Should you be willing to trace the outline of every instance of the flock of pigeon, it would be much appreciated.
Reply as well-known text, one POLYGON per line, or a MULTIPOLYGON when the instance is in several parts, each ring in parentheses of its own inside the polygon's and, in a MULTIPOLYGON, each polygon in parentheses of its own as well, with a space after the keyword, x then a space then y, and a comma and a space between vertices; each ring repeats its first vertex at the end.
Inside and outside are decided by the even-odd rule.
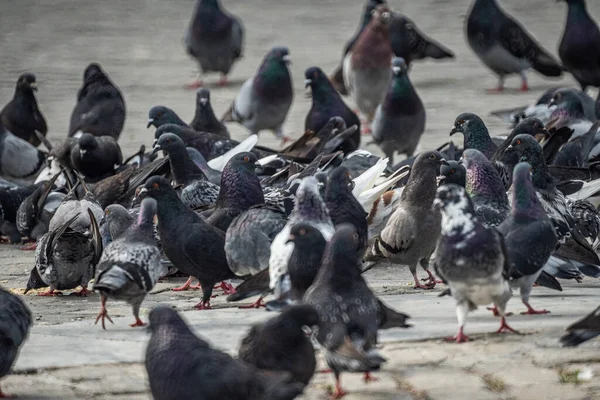
MULTIPOLYGON (((475 0, 466 22, 467 41, 485 65, 500 77, 499 92, 507 74, 520 73, 527 91, 526 71, 531 68, 549 77, 571 72, 582 89, 561 87, 548 90, 534 105, 492 112, 513 125, 508 137, 491 136, 481 118, 469 112, 457 116, 450 134, 464 134, 464 150, 449 142, 435 150, 414 154, 425 127, 425 108, 407 75, 411 62, 425 58, 453 58, 452 52, 425 36, 408 17, 393 12, 383 0, 368 0, 358 31, 345 47, 343 61, 330 78, 317 66, 304 72, 313 99, 302 136, 279 151, 256 145, 258 132, 269 129, 286 142, 282 127, 293 100, 288 48, 274 47, 265 57, 254 76, 246 80, 226 114, 219 120, 211 108, 210 93, 198 80, 196 115, 188 125, 168 107, 156 106, 149 111, 148 127, 156 126, 153 147, 124 158, 118 143, 126 115, 124 97, 99 64, 93 62, 85 70, 65 142, 54 148, 46 138, 47 125, 35 99, 36 76, 27 72, 18 78, 14 97, 0 112, 0 219, 2 238, 16 244, 28 239, 36 257, 25 292, 34 290, 43 297, 82 287, 76 294, 85 296, 91 289, 101 294, 101 308, 96 320, 106 329, 108 299, 123 300, 131 304, 136 326, 143 326, 139 307, 158 280, 178 273, 190 278, 174 291, 201 289, 202 297, 196 308, 207 311, 214 288, 222 289, 229 302, 260 296, 252 306, 282 312, 266 322, 253 326, 242 341, 237 360, 214 348, 193 333, 173 308, 161 306, 151 311, 146 366, 154 399, 292 399, 300 394, 316 370, 315 347, 321 350, 337 381, 333 398, 342 397, 341 372, 362 372, 366 383, 386 360, 376 351, 378 329, 407 328, 409 316, 391 309, 375 296, 361 275, 380 260, 410 267, 416 289, 431 289, 442 282, 457 305, 458 333, 449 340, 461 343, 469 339, 464 330, 468 312, 485 305, 501 320, 498 333, 515 332, 507 322, 506 305, 517 287, 528 314, 549 313, 531 306, 529 296, 535 284, 562 291, 560 279, 600 278, 600 216, 597 210, 600 197, 600 104, 585 93, 587 86, 600 87, 600 31, 586 10, 585 0, 568 0, 568 16, 557 62, 492 0, 475 0), (383 159, 360 149, 361 125, 387 156, 383 159), (225 121, 244 125, 252 134, 240 142, 231 139, 225 121), (362 119, 346 105, 339 93, 350 95, 362 119), (405 154, 407 158, 394 166, 394 153, 405 154), (419 281, 418 264, 428 276, 419 281)), ((223 86, 233 64, 242 56, 244 31, 240 20, 224 11, 217 0, 198 0, 185 39, 186 51, 199 62, 202 73, 220 72, 223 86)), ((32 324, 31 314, 19 296, 0 288, 0 378, 9 372, 32 324)), ((600 308, 571 326, 560 342, 571 347, 600 334, 600 308)))

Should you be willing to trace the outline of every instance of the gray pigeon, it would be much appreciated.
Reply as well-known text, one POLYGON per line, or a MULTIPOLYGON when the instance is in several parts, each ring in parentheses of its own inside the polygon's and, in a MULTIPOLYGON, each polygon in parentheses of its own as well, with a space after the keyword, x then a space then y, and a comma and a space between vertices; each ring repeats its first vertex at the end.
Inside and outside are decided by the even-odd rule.
POLYGON ((151 393, 154 400, 173 400, 188 399, 217 400, 292 400, 302 392, 304 384, 291 381, 290 374, 271 371, 261 372, 254 367, 240 360, 235 359, 221 351, 211 348, 209 344, 194 334, 175 310, 163 305, 152 310, 149 316, 151 336, 146 350, 145 365, 148 375, 151 393))
MULTIPOLYGON (((20 348, 27 338, 31 326, 33 322, 30 310, 19 297, 0 287, 0 339, 0 372, 0 378, 6 376, 10 371, 18 355, 20 348)), ((12 397, 2 391, 0 386, 0 398, 12 397)))
POLYGON ((16 136, 5 128, 0 121, 0 175, 7 179, 31 179, 45 166, 46 154, 35 147, 26 141, 16 136))
POLYGON ((557 61, 533 39, 529 35, 521 25, 505 13, 498 5, 495 0, 475 0, 466 20, 466 30, 467 42, 481 61, 499 77, 498 87, 492 91, 502 91, 504 87, 504 80, 506 75, 518 73, 522 79, 521 91, 528 91, 526 71, 531 68, 546 76, 553 77, 561 76, 563 69, 557 61))
POLYGON ((194 118, 189 125, 192 129, 202 132, 208 132, 222 136, 226 138, 230 138, 229 132, 223 123, 217 119, 212 108, 210 97, 210 90, 206 88, 199 88, 196 94, 196 106, 194 118))
POLYGON ((489 159, 491 159, 498 146, 494 143, 484 122, 480 117, 472 113, 461 113, 455 120, 450 135, 451 136, 458 132, 463 133, 464 137, 464 148, 468 149, 472 148, 478 150, 482 153, 489 159))
POLYGON ((437 185, 436 178, 437 170, 443 160, 441 154, 436 151, 428 151, 420 154, 415 161, 408 181, 402 193, 401 201, 370 250, 367 261, 383 257, 395 264, 408 265, 413 276, 415 289, 431 289, 435 287, 437 281, 429 269, 429 260, 434 250, 440 231, 441 218, 439 213, 430 211, 435 197, 437 185), (416 270, 419 263, 428 274, 428 283, 422 286, 417 276, 416 270))
POLYGON ((505 312, 507 303, 511 296, 511 292, 506 273, 508 269, 508 262, 502 238, 495 230, 487 228, 477 220, 472 203, 464 188, 452 183, 438 188, 434 202, 434 208, 440 210, 442 215, 441 235, 437 244, 434 264, 436 272, 448 285, 457 306, 458 332, 456 336, 446 339, 460 343, 468 341, 469 337, 464 334, 464 328, 468 312, 475 310, 478 306, 493 303, 501 319, 501 325, 497 333, 508 331, 515 332, 505 321, 505 312))
POLYGON ((99 223, 99 227, 103 242, 103 246, 105 247, 110 243, 120 237, 134 222, 134 218, 126 208, 118 204, 111 204, 105 208, 103 216, 99 223))
POLYGON ((156 214, 156 200, 146 197, 142 202, 138 218, 127 230, 122 236, 112 242, 104 249, 97 268, 93 289, 99 291, 101 295, 101 310, 96 319, 96 324, 101 318, 103 330, 105 328, 105 319, 111 320, 106 309, 106 302, 108 298, 126 301, 132 305, 135 321, 130 327, 145 326, 139 317, 140 306, 147 294, 152 290, 158 279, 165 275, 167 271, 163 269, 160 260, 160 252, 156 245, 154 237, 154 218, 156 214))
MULTIPOLYGON (((242 57, 244 37, 244 29, 239 19, 233 16, 222 9, 219 0, 197 0, 194 12, 185 35, 184 41, 187 53, 198 61, 203 75, 209 72, 218 72, 222 74, 219 85, 223 86, 227 84, 227 77, 234 62, 242 57)), ((199 79, 187 87, 191 89, 195 89, 202 86, 203 82, 199 79)))
POLYGON ((262 130, 271 130, 277 138, 281 139, 285 142, 291 140, 283 135, 283 125, 293 101, 293 88, 288 65, 290 61, 289 50, 285 47, 274 47, 264 58, 256 74, 245 82, 236 96, 230 108, 222 118, 222 122, 237 122, 244 126, 253 134, 257 134, 262 130))
POLYGON ((390 64, 393 54, 388 27, 391 16, 391 11, 387 4, 380 4, 375 9, 368 25, 362 32, 352 48, 345 57, 343 64, 344 81, 348 91, 366 122, 362 126, 363 133, 370 133, 370 125, 373 120, 377 107, 384 98, 390 78, 390 64))
POLYGON ((424 107, 408 76, 408 68, 403 58, 394 58, 391 63, 392 79, 387 93, 383 101, 377 108, 372 126, 372 132, 373 140, 390 160, 390 165, 394 165, 394 156, 395 152, 411 157, 415 151, 425 127, 426 116, 424 107))

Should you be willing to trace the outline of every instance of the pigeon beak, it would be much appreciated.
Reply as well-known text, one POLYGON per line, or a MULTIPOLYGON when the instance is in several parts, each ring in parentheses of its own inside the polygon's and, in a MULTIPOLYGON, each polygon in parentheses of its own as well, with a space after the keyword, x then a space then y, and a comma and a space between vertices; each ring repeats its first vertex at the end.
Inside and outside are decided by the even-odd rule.
POLYGON ((454 125, 451 131, 450 130, 449 136, 451 136, 456 133, 459 132, 458 128, 455 126, 454 125))
POLYGON ((154 121, 154 119, 150 118, 147 123, 147 127, 148 129, 151 125, 152 127, 152 125, 154 121))
POLYGON ((443 165, 447 164, 447 161, 443 158, 442 157, 439 161, 440 166, 441 165, 443 165))
POLYGON ((439 210, 441 209, 443 205, 443 201, 441 199, 437 198, 433 200, 432 209, 435 210, 439 210))
POLYGON ((206 98, 202 98, 201 97, 200 102, 203 105, 201 106, 206 106, 206 105, 208 101, 208 99, 206 98))
POLYGON ((291 61, 291 57, 288 55, 284 55, 282 58, 282 59, 286 65, 290 65, 292 63, 291 61))
POLYGON ((295 239, 295 235, 291 234, 290 233, 288 240, 287 239, 286 244, 294 241, 295 239))
POLYGON ((505 153, 506 152, 513 149, 513 147, 514 146, 510 145, 505 149, 505 153))
POLYGON ((395 67, 392 67, 392 71, 394 75, 398 75, 401 69, 401 68, 397 66, 393 66, 395 67))
POLYGON ((441 174, 437 177, 436 178, 437 185, 440 186, 440 183, 441 185, 446 178, 447 180, 447 176, 441 174))
POLYGON ((304 83, 305 83, 305 88, 309 87, 312 83, 312 80, 310 79, 306 79, 304 83))
POLYGON ((31 82, 30 84, 30 88, 35 91, 37 91, 38 87, 37 83, 35 82, 31 82))
POLYGON ((86 154, 87 152, 88 151, 84 149, 80 149, 80 155, 82 156, 86 154))
POLYGON ((156 154, 157 152, 161 150, 161 146, 159 144, 155 143, 153 149, 152 154, 156 154))

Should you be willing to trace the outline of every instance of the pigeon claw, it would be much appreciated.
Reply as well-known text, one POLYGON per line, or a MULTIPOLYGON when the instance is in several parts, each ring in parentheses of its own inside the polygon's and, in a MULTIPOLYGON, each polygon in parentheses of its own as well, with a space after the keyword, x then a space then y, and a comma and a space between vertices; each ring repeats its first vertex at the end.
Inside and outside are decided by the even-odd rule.
POLYGON ((371 128, 366 124, 368 123, 363 123, 362 127, 361 128, 361 134, 364 135, 370 135, 372 132, 371 128))
POLYGON ((371 375, 370 372, 365 372, 363 376, 363 379, 364 383, 376 382, 380 380, 379 379, 371 375))
POLYGON ((211 310, 212 308, 210 305, 210 301, 205 301, 207 302, 201 302, 194 306, 196 309, 201 310, 211 310))
POLYGON ((531 307, 529 307, 527 311, 519 313, 522 315, 535 315, 544 314, 548 314, 551 312, 547 310, 536 310, 531 307))
POLYGON ((36 250, 37 248, 37 242, 33 242, 32 244, 27 245, 20 248, 20 250, 25 251, 29 251, 36 250))
POLYGON ((336 379, 335 387, 335 391, 334 392, 330 397, 330 399, 339 399, 343 397, 348 393, 341 387, 339 379, 336 379))
POLYGON ((204 84, 202 80, 197 80, 193 82, 184 86, 184 88, 190 90, 194 90, 199 89, 199 88, 204 86, 204 84))
POLYGON ((219 284, 213 287, 216 289, 220 288, 223 289, 223 293, 226 295, 229 295, 237 293, 236 289, 232 285, 224 281, 219 284))
POLYGON ((106 330, 105 323, 105 319, 109 319, 107 320, 110 321, 111 324, 115 324, 114 323, 108 314, 108 313, 105 307, 103 306, 100 311, 96 318, 95 322, 95 326, 97 324, 100 319, 101 319, 101 323, 103 330, 106 330))
POLYGON ((519 334, 519 332, 514 329, 507 324, 505 317, 502 317, 501 320, 501 324, 499 328, 495 333, 497 334, 508 333, 514 333, 519 334))
POLYGON ((191 284, 193 278, 190 276, 186 282, 180 287, 173 288, 172 291, 184 291, 196 288, 194 287, 192 287, 191 284))
POLYGON ((136 318, 136 321, 132 324, 128 325, 133 328, 134 327, 142 327, 148 325, 138 318, 136 318))
POLYGON ((450 337, 443 339, 447 342, 465 343, 466 342, 470 340, 468 336, 463 333, 463 329, 461 328, 460 327, 459 331, 456 336, 450 337))
POLYGON ((521 92, 527 92, 529 91, 529 87, 527 82, 525 81, 523 81, 521 86, 520 89, 521 92))
POLYGON ((87 297, 87 295, 92 293, 92 291, 90 291, 86 288, 88 287, 82 287, 82 288, 80 291, 72 293, 71 295, 73 296, 82 297, 87 297))
POLYGON ((57 291, 53 289, 49 289, 48 291, 41 293, 38 294, 38 296, 47 297, 61 296, 63 295, 62 292, 57 291))
POLYGON ((266 302, 265 304, 262 297, 261 297, 253 303, 249 305, 244 306, 240 306, 237 308, 242 309, 257 309, 261 307, 266 307, 266 302))

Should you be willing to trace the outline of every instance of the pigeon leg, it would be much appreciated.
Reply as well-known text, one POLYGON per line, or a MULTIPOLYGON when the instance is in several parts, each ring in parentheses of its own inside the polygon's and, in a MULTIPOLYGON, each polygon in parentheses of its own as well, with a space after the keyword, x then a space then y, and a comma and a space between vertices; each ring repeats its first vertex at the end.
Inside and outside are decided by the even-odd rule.
POLYGON ((223 74, 222 74, 217 84, 218 86, 223 87, 227 86, 228 84, 228 80, 227 75, 223 74))
POLYGON ((341 386, 340 376, 339 372, 334 371, 335 377, 335 392, 331 395, 330 399, 339 399, 345 396, 347 393, 341 386))
POLYGON ((200 282, 203 288, 203 294, 201 302, 194 306, 196 309, 201 310, 207 310, 211 309, 210 303, 210 299, 213 291, 213 287, 214 283, 210 282, 202 284, 202 282, 200 282))
POLYGON ((361 120, 361 134, 364 135, 370 135, 372 132, 370 125, 368 122, 363 120, 362 122, 361 120))
POLYGON ((83 297, 87 297, 87 295, 93 293, 87 289, 87 286, 82 286, 82 288, 80 291, 72 293, 73 296, 83 297))
POLYGON ((427 290, 433 289, 435 287, 435 283, 432 284, 434 285, 429 284, 423 285, 421 284, 417 276, 416 272, 414 272, 413 275, 414 280, 415 284, 414 285, 414 289, 418 289, 427 290))
POLYGON ((102 320, 102 327, 105 331, 106 330, 105 323, 105 319, 108 319, 113 325, 114 323, 108 314, 107 310, 106 309, 106 304, 107 298, 106 296, 102 294, 101 297, 101 309, 95 320, 95 324, 97 324, 100 319, 102 320))
POLYGON ((189 84, 185 85, 185 88, 189 90, 195 90, 203 86, 204 85, 202 80, 201 79, 201 74, 198 74, 195 81, 189 84))
POLYGON ((236 289, 230 284, 224 281, 218 285, 214 286, 215 289, 222 288, 225 295, 235 294, 236 293, 236 289))
MULTIPOLYGON (((494 307, 488 307, 485 309, 492 311, 493 315, 496 317, 500 316, 500 314, 496 305, 492 306, 494 307)), ((511 312, 507 313, 505 313, 505 316, 510 316, 514 314, 511 312)))
POLYGON ((132 324, 130 324, 130 327, 135 327, 144 326, 148 325, 142 321, 139 317, 139 312, 141 304, 144 298, 144 296, 141 297, 136 299, 132 304, 133 314, 135 318, 135 322, 132 324))
POLYGON ((331 373, 333 372, 330 368, 327 368, 319 370, 318 369, 317 373, 331 373))
POLYGON ((365 372, 363 378, 364 383, 367 383, 379 381, 379 379, 371 375, 370 372, 365 372))
POLYGON ((425 270, 428 274, 428 278, 422 278, 421 281, 428 281, 430 282, 426 285, 431 285, 432 283, 434 287, 436 283, 437 284, 441 284, 445 283, 441 280, 437 280, 433 274, 430 270, 426 268, 425 270))
POLYGON ((522 84, 520 88, 520 91, 525 92, 529 91, 528 83, 527 80, 527 76, 525 71, 523 71, 520 73, 522 80, 522 84))
POLYGON ((501 323, 500 327, 495 333, 499 334, 504 333, 514 333, 519 334, 519 332, 515 330, 507 324, 505 317, 506 316, 502 316, 501 319, 501 323))
POLYGON ((213 308, 210 305, 210 301, 202 301, 193 307, 199 310, 209 310, 213 308))
POLYGON ((46 292, 40 293, 39 292, 38 296, 45 296, 43 297, 50 296, 62 296, 62 292, 58 292, 55 288, 51 286, 46 292))
POLYGON ((465 335, 463 330, 466 322, 466 317, 468 313, 469 308, 467 302, 462 302, 457 305, 456 311, 459 329, 457 335, 453 337, 449 337, 444 340, 450 342, 463 343, 469 341, 469 336, 465 335))
POLYGON ((190 286, 193 279, 193 278, 194 277, 190 276, 183 286, 174 288, 173 287, 172 291, 185 291, 191 289, 192 287, 190 286))
POLYGON ((240 309, 250 309, 252 308, 257 309, 261 307, 266 307, 266 303, 263 302, 264 295, 261 295, 255 302, 250 305, 237 307, 240 309))
POLYGON ((550 311, 543 309, 545 310, 536 310, 530 305, 528 301, 523 301, 528 310, 526 312, 522 312, 521 315, 529 315, 546 314, 550 313, 550 311))
POLYGON ((22 247, 21 246, 20 250, 25 251, 29 251, 38 249, 37 248, 37 242, 34 242, 30 244, 22 247))
POLYGON ((488 89, 486 90, 488 94, 500 93, 504 91, 504 77, 502 76, 499 77, 498 85, 496 88, 492 89, 488 89))

